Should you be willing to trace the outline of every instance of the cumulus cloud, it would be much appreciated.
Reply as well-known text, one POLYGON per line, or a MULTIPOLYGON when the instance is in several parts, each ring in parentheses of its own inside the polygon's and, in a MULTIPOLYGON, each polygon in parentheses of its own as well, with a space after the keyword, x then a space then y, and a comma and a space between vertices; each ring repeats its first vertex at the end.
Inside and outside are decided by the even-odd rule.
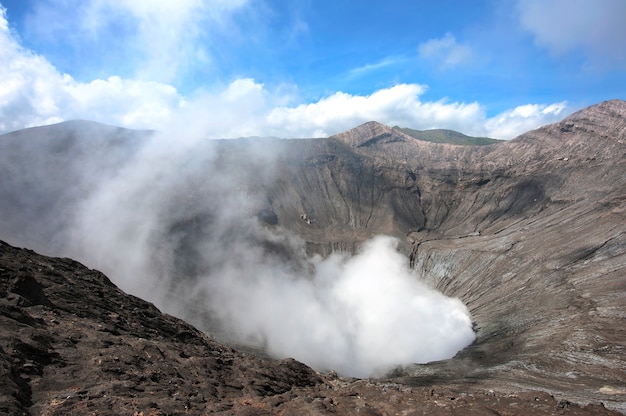
POLYGON ((600 0, 591 2, 586 0, 556 0, 547 2, 540 0, 519 0, 517 4, 521 25, 533 35, 538 46, 547 48, 556 55, 572 52, 583 51, 592 65, 597 67, 616 66, 620 68, 626 68, 626 49, 623 44, 626 34, 626 25, 624 25, 624 16, 626 16, 626 2, 619 0, 600 0))
POLYGON ((439 68, 444 70, 453 68, 471 60, 473 55, 472 49, 467 45, 458 43, 456 39, 451 33, 447 33, 444 37, 436 39, 431 39, 418 45, 418 54, 421 59, 438 63, 439 68))
POLYGON ((389 125, 416 126, 420 128, 434 128, 443 125, 467 130, 474 120, 484 117, 483 110, 478 103, 448 103, 443 101, 423 103, 418 98, 426 90, 426 86, 415 84, 400 84, 389 88, 381 89, 367 96, 355 95, 339 92, 313 103, 273 109, 268 116, 268 124, 274 129, 292 130, 292 135, 306 137, 322 137, 334 134, 368 121, 375 120, 389 125))
POLYGON ((488 118, 483 106, 476 102, 471 103, 451 102, 447 100, 441 100, 434 102, 422 102, 419 97, 426 91, 426 86, 415 84, 400 84, 389 88, 381 89, 367 96, 355 95, 339 92, 313 103, 303 104, 293 107, 281 107, 272 109, 260 128, 276 136, 297 137, 324 137, 341 132, 367 121, 374 120, 392 126, 397 125, 421 130, 440 128, 452 129, 471 135, 492 137, 502 139, 510 139, 531 129, 560 120, 565 114, 567 102, 547 104, 530 104, 517 107, 488 118))
POLYGON ((0 14, 0 61, 8 63, 0 66, 0 131, 8 131, 36 125, 48 124, 69 119, 88 119, 130 127, 149 128, 158 124, 183 105, 184 100, 171 85, 153 82, 124 79, 114 75, 104 80, 99 79, 86 83, 79 82, 67 74, 60 73, 43 57, 23 48, 9 30, 4 10, 0 14))
POLYGON ((483 106, 476 102, 424 101, 420 99, 428 87, 418 84, 400 84, 378 90, 368 95, 359 95, 337 92, 310 103, 297 104, 297 86, 269 90, 262 84, 250 78, 235 79, 223 88, 210 91, 197 91, 185 96, 170 84, 111 76, 87 82, 79 82, 69 75, 61 73, 43 57, 22 47, 16 37, 10 32, 4 10, 0 14, 0 59, 8 64, 0 66, 0 132, 72 119, 86 119, 127 127, 172 131, 181 126, 195 126, 196 135, 213 138, 223 138, 248 136, 307 137, 322 137, 335 134, 371 120, 418 129, 447 128, 470 134, 509 139, 528 130, 556 120, 555 116, 564 115, 564 104, 529 104, 529 108, 542 107, 531 116, 513 109, 492 117, 487 117, 483 106), (546 108, 556 108, 560 111, 542 111, 546 108))
POLYGON ((485 124, 486 130, 494 137, 514 137, 522 132, 526 132, 544 124, 556 122, 562 119, 567 106, 567 102, 562 102, 551 104, 531 104, 520 106, 502 113, 487 120, 485 124))

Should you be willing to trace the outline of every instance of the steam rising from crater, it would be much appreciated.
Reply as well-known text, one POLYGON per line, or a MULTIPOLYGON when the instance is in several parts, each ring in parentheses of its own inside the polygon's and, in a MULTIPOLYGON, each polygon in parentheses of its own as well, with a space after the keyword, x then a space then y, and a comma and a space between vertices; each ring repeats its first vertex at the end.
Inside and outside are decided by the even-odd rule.
POLYGON ((166 311, 180 316, 228 341, 264 347, 275 357, 291 356, 321 370, 337 370, 340 374, 354 376, 380 375, 398 365, 449 358, 474 340, 469 312, 458 299, 449 298, 425 285, 408 267, 408 260, 396 251, 397 240, 382 235, 366 243, 355 257, 333 255, 325 259, 307 254, 304 241, 281 226, 264 224, 255 214, 271 205, 261 190, 274 176, 275 149, 264 140, 250 141, 240 147, 236 156, 223 152, 218 141, 188 141, 169 148, 161 137, 156 137, 115 176, 98 186, 80 206, 71 230, 70 252, 91 266, 103 270, 123 289, 154 302, 166 311))
POLYGON ((209 292, 220 293, 212 303, 219 306, 221 320, 232 323, 241 339, 258 338, 263 339, 271 353, 278 356, 293 356, 319 369, 335 369, 340 373, 355 376, 379 375, 399 364, 433 361, 450 357, 474 339, 469 316, 465 306, 457 299, 448 298, 424 285, 413 276, 406 266, 406 259, 395 250, 396 242, 392 237, 380 236, 366 243, 361 252, 353 258, 334 256, 315 263, 315 273, 308 277, 278 273, 273 269, 261 269, 253 272, 253 278, 238 273, 230 276, 228 282, 207 280, 209 292))

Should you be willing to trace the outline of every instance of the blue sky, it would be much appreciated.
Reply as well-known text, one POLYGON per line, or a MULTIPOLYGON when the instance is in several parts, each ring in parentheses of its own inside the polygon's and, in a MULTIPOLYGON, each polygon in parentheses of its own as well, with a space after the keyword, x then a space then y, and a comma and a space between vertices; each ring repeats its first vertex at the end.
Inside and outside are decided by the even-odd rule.
POLYGON ((351 1, 333 0, 0 0, 4 8, 0 21, 0 131, 81 118, 134 128, 166 129, 192 125, 191 132, 209 137, 236 137, 248 135, 273 135, 281 137, 309 137, 330 135, 370 120, 420 129, 451 128, 470 134, 507 138, 561 118, 578 109, 611 98, 626 98, 626 0, 525 0, 421 1, 375 0, 351 1))

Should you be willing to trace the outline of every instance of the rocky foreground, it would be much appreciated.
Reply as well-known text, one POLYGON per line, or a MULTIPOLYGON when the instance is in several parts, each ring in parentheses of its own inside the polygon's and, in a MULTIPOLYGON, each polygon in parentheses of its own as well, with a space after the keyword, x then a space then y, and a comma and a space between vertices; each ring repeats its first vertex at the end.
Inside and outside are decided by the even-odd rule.
POLYGON ((121 291, 105 275, 66 258, 50 258, 0 242, 0 413, 14 415, 91 415, 124 414, 130 415, 221 414, 262 415, 270 414, 293 415, 338 414, 387 415, 512 415, 516 414, 551 415, 606 415, 619 414, 604 407, 603 403, 577 404, 551 396, 548 392, 527 390, 501 393, 495 380, 491 389, 484 380, 479 388, 467 382, 458 384, 424 383, 420 385, 402 384, 388 380, 344 379, 332 374, 320 374, 303 364, 289 358, 278 361, 262 359, 222 345, 183 321, 162 313, 151 304, 121 291))

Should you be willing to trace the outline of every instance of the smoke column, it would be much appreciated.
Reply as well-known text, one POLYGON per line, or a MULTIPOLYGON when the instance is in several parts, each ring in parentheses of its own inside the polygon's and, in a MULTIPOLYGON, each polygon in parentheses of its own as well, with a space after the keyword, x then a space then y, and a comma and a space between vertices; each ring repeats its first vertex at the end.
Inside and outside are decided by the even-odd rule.
POLYGON ((263 141, 248 141, 238 149, 236 158, 224 151, 216 141, 180 141, 172 147, 171 140, 157 135, 130 162, 94 189, 77 207, 74 223, 70 227, 68 252, 93 267, 103 270, 123 289, 153 302, 166 311, 188 320, 224 341, 262 347, 275 357, 293 357, 323 371, 333 369, 346 376, 366 376, 381 375, 398 365, 427 362, 451 357, 474 339, 469 312, 458 299, 449 298, 423 284, 408 267, 408 260, 396 251, 397 240, 386 236, 379 236, 366 243, 354 257, 334 255, 324 259, 307 254, 304 241, 284 228, 265 224, 254 215, 268 203, 258 189, 247 182, 251 175, 257 178, 255 184, 272 182, 275 151, 263 141))

